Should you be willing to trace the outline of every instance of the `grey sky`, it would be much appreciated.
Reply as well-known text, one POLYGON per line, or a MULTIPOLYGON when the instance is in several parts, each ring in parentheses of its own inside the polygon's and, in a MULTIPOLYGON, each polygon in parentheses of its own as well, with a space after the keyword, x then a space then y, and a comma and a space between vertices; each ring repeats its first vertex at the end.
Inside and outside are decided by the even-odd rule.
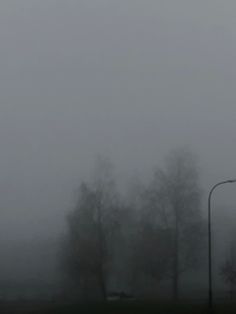
MULTIPOLYGON (((1 45, 0 64, 0 196, 1 220, 0 237, 9 237, 14 229, 14 237, 39 237, 49 232, 53 234, 59 230, 64 212, 71 204, 71 195, 81 179, 88 174, 96 153, 110 156, 118 168, 118 173, 131 175, 135 170, 144 173, 160 162, 169 149, 187 144, 198 153, 203 169, 205 187, 219 179, 233 176, 236 171, 236 91, 235 87, 236 73, 236 27, 235 13, 236 5, 234 1, 198 1, 84 0, 6 0, 0 2, 0 41, 1 45), (54 224, 55 214, 58 218, 54 224)), ((230 188, 230 196, 235 192, 230 188)))

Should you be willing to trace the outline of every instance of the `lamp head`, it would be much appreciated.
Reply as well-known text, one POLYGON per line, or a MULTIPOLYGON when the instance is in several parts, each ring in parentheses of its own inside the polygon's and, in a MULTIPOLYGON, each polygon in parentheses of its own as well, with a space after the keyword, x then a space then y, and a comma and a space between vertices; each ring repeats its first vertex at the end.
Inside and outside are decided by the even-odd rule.
POLYGON ((232 179, 227 181, 230 183, 236 183, 236 179, 232 179))

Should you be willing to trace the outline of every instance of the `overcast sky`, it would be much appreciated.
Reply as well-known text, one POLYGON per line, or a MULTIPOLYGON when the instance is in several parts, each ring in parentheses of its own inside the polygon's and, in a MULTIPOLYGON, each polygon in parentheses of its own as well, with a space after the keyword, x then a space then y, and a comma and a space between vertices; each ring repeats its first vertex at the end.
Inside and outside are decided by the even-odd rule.
MULTIPOLYGON (((170 149, 188 144, 198 155, 203 170, 204 186, 210 185, 216 181, 236 175, 236 21, 235 17, 236 5, 234 0, 200 0, 196 1, 186 0, 141 0, 1 0, 0 5, 0 216, 0 238, 36 238, 46 234, 56 234, 62 226, 64 211, 70 207, 73 193, 80 181, 89 171, 97 154, 107 155, 114 161, 119 173, 132 176, 133 172, 145 173, 159 163, 170 149)), ((229 187, 230 194, 218 194, 225 198, 231 195, 231 203, 236 203, 235 188, 229 187)))

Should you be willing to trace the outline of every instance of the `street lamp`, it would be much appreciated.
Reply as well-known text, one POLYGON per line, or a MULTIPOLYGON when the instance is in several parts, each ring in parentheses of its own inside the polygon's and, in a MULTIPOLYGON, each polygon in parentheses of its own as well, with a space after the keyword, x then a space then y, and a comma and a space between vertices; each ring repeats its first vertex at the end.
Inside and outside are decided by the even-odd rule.
POLYGON ((218 183, 213 186, 209 193, 208 200, 208 250, 209 274, 209 295, 208 300, 209 304, 209 308, 212 309, 212 247, 211 228, 211 197, 213 192, 218 186, 229 183, 236 183, 236 179, 232 179, 234 180, 226 180, 218 183))

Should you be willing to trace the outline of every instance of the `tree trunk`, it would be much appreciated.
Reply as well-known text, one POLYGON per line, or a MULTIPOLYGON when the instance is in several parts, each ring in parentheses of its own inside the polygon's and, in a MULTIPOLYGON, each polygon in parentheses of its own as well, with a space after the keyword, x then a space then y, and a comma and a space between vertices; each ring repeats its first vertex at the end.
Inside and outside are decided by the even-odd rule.
POLYGON ((172 286, 173 292, 173 297, 174 301, 177 301, 179 297, 179 226, 178 215, 176 215, 175 220, 175 228, 174 239, 173 258, 173 279, 172 283, 173 287, 172 286))
POLYGON ((97 208, 98 218, 98 226, 99 246, 99 255, 100 263, 98 276, 99 282, 100 287, 103 300, 104 301, 106 301, 107 297, 106 284, 106 272, 104 271, 104 267, 106 260, 106 247, 105 238, 103 230, 102 219, 101 205, 101 201, 99 198, 99 203, 97 208))
POLYGON ((107 299, 107 292, 105 279, 102 270, 99 275, 99 284, 100 288, 103 301, 106 301, 107 299))
POLYGON ((178 263, 177 258, 176 256, 174 261, 173 278, 173 297, 174 301, 177 301, 179 297, 179 281, 178 266, 177 267, 178 263))

